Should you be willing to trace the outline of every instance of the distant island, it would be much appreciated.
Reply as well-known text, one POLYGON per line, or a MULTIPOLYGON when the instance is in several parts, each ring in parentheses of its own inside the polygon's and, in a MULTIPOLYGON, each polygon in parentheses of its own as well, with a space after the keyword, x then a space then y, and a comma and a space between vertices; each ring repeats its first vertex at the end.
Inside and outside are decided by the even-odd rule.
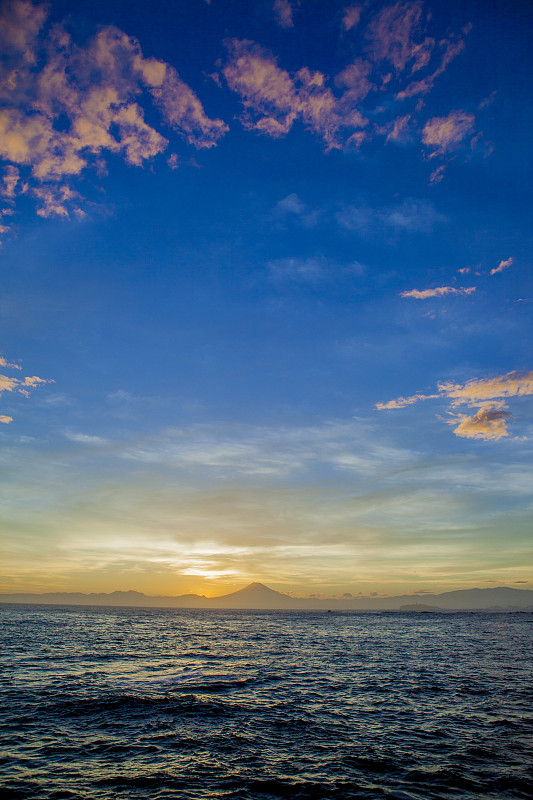
POLYGON ((294 598, 271 589, 263 584, 255 582, 242 589, 225 595, 210 598, 193 594, 174 596, 151 596, 135 591, 116 591, 109 593, 66 593, 62 592, 44 593, 22 593, 0 594, 0 603, 127 607, 143 607, 209 609, 341 611, 397 611, 414 612, 428 611, 432 612, 470 610, 491 611, 533 611, 533 590, 517 589, 510 587, 478 588, 451 591, 438 594, 424 594, 424 603, 412 602, 418 598, 413 594, 390 597, 365 597, 330 599, 306 598, 294 598))

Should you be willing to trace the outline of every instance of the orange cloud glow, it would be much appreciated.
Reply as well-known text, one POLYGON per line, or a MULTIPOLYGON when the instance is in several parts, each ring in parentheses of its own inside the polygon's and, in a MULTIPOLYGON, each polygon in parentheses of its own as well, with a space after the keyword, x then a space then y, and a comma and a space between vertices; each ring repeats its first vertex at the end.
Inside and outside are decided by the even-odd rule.
POLYGON ((455 424, 458 418, 461 422, 453 430, 456 436, 464 438, 491 440, 496 440, 508 436, 509 434, 506 423, 508 419, 512 416, 509 412, 505 411, 501 404, 495 403, 489 403, 478 410, 473 416, 462 415, 454 415, 453 420, 445 420, 450 424, 455 424))

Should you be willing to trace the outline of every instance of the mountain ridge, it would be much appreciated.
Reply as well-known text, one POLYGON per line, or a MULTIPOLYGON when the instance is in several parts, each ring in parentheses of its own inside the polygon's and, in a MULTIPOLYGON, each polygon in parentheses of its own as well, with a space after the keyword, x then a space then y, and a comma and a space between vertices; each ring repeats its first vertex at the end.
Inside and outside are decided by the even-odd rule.
POLYGON ((107 593, 55 592, 39 593, 0 593, 0 603, 24 603, 28 604, 135 607, 147 607, 267 610, 346 610, 361 611, 384 610, 402 610, 402 606, 411 605, 416 601, 420 601, 436 610, 533 610, 533 590, 512 588, 507 586, 454 590, 437 594, 412 594, 387 597, 332 598, 327 599, 311 598, 294 598, 258 582, 254 582, 229 594, 209 598, 204 595, 186 594, 177 596, 149 595, 133 590, 117 590, 107 593))

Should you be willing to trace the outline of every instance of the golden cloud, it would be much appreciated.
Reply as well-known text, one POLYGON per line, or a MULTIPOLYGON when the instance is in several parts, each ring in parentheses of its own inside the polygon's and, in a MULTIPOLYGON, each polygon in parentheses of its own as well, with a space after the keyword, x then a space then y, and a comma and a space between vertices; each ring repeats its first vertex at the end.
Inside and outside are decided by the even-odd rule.
POLYGON ((511 413, 505 410, 506 406, 504 401, 510 397, 527 396, 533 395, 533 371, 525 372, 514 371, 503 375, 486 379, 472 379, 463 384, 457 384, 450 382, 438 382, 438 394, 426 395, 420 393, 406 398, 402 397, 385 402, 376 403, 377 410, 386 410, 399 409, 423 400, 442 398, 450 399, 452 408, 462 405, 473 407, 479 406, 479 410, 472 416, 461 414, 452 414, 453 420, 445 420, 450 424, 460 423, 454 430, 455 435, 465 438, 486 439, 498 439, 508 435, 507 422, 512 417, 511 413))
POLYGON ((467 403, 473 405, 481 401, 518 396, 533 395, 533 371, 527 372, 514 371, 504 375, 488 379, 473 379, 463 384, 455 384, 451 382, 439 383, 438 387, 441 394, 453 400, 453 404, 467 403))
POLYGON ((438 398, 441 395, 435 394, 431 395, 417 394, 406 398, 400 397, 387 402, 380 402, 375 405, 378 410, 389 410, 402 408, 406 406, 411 405, 423 400, 438 398))
POLYGON ((457 418, 461 421, 453 431, 456 436, 464 438, 491 440, 496 440, 508 436, 507 421, 512 416, 509 412, 504 410, 503 404, 495 403, 490 403, 483 406, 472 416, 462 415, 454 415, 453 420, 445 420, 450 424, 456 424, 457 418))
MULTIPOLYGON (((0 396, 5 392, 16 392, 28 397, 29 395, 29 390, 41 384, 53 382, 51 379, 46 379, 36 376, 29 376, 19 379, 2 374, 0 374, 0 396)), ((11 363, 4 357, 0 357, 0 366, 7 368, 20 370, 22 368, 19 365, 11 363)), ((0 423, 7 424, 13 421, 12 416, 0 415, 0 423)))

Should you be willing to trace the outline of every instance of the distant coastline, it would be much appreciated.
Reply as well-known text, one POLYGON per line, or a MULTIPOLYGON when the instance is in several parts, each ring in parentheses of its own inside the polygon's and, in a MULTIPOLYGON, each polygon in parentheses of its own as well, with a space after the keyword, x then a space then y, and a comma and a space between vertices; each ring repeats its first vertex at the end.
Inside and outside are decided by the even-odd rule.
POLYGON ((253 583, 240 590, 224 595, 210 598, 193 594, 174 596, 152 596, 134 591, 116 591, 109 593, 50 592, 46 593, 0 593, 0 603, 38 604, 55 605, 163 608, 269 610, 378 611, 430 612, 451 611, 533 611, 533 590, 508 587, 478 588, 451 591, 438 594, 424 594, 424 603, 412 602, 418 598, 412 595, 383 597, 342 598, 338 599, 296 598, 273 590, 261 583, 253 583))

